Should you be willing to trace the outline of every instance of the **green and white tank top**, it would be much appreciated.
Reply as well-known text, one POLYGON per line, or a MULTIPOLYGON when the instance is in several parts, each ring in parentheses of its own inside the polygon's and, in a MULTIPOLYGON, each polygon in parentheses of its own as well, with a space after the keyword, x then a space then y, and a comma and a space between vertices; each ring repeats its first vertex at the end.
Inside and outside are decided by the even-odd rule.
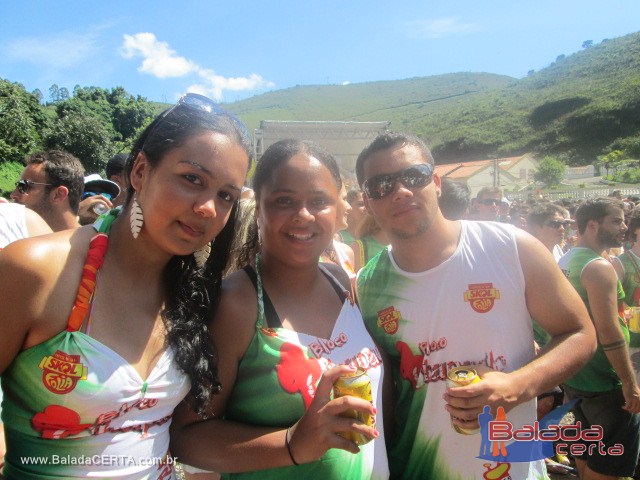
POLYGON ((4 394, 2 417, 4 423, 7 449, 3 474, 7 480, 27 480, 89 478, 124 479, 174 479, 173 466, 169 459, 169 427, 173 410, 191 388, 188 378, 173 362, 173 352, 169 347, 157 362, 146 381, 120 354, 79 330, 90 314, 92 297, 96 282, 96 275, 101 266, 108 247, 107 234, 116 212, 99 218, 95 226, 99 232, 91 241, 76 300, 66 330, 46 341, 19 353, 2 375, 2 387, 4 394))
MULTIPOLYGON (((402 270, 394 260, 392 246, 371 260, 358 275, 358 293, 364 320, 377 344, 387 353, 396 391, 394 438, 387 438, 391 478, 465 480, 491 478, 492 472, 507 468, 512 479, 525 480, 547 478, 543 462, 500 464, 477 458, 481 448, 481 435, 463 435, 453 430, 443 397, 448 370, 457 366, 475 364, 506 372, 516 370, 534 359, 533 326, 526 304, 524 275, 519 260, 513 226, 494 222, 460 221, 461 231, 458 245, 453 255, 436 267, 423 272, 413 273, 402 270)), ((517 429, 536 421, 536 404, 533 400, 519 405, 507 413, 507 418, 517 429)))
MULTIPOLYGON (((256 266, 258 272, 255 284, 257 289, 259 313, 253 338, 241 361, 233 391, 230 397, 225 415, 227 419, 254 425, 287 428, 299 420, 314 398, 317 383, 323 371, 337 364, 355 365, 366 371, 371 379, 373 402, 378 411, 376 427, 381 434, 379 438, 361 447, 361 452, 355 455, 342 450, 330 449, 319 461, 298 466, 291 466, 240 474, 223 474, 223 478, 261 479, 305 479, 341 480, 388 479, 388 468, 382 421, 382 382, 383 370, 380 355, 364 326, 359 309, 347 294, 330 338, 319 338, 277 326, 270 326, 265 318, 265 304, 271 304, 260 282, 259 259, 256 266)), ((319 266, 335 285, 340 285, 323 266, 319 266)))

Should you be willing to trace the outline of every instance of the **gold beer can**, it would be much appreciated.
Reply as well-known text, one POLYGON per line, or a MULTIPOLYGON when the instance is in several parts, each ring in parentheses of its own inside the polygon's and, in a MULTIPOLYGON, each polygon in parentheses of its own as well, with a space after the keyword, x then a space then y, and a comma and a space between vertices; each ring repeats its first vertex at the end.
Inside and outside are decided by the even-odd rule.
MULTIPOLYGON (((460 367, 455 367, 448 370, 446 384, 450 388, 455 388, 462 387, 479 382, 481 379, 476 370, 468 366, 462 366, 460 367)), ((479 432, 479 428, 473 429, 466 429, 456 425, 451 421, 452 428, 458 433, 471 435, 479 432)))
MULTIPOLYGON (((334 398, 337 398, 349 395, 363 399, 371 403, 373 402, 371 386, 371 381, 367 374, 361 369, 358 369, 354 372, 345 374, 339 377, 334 384, 333 390, 334 398)), ((350 418, 354 418, 369 426, 373 427, 375 423, 372 415, 366 414, 352 409, 348 409, 341 416, 350 418)), ((367 444, 372 439, 362 434, 350 431, 348 432, 339 432, 338 435, 359 445, 367 444)))

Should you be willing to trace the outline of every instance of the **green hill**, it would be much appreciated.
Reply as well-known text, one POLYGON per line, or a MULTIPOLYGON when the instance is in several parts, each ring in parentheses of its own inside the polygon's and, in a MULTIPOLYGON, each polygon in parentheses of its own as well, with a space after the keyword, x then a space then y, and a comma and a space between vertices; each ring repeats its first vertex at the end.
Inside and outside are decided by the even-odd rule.
MULTIPOLYGON (((541 156, 551 155, 571 165, 589 164, 613 151, 620 160, 640 159, 640 32, 605 41, 568 56, 561 55, 549 66, 522 79, 487 73, 466 72, 394 81, 384 81, 342 85, 300 86, 267 93, 224 105, 254 129, 264 120, 359 121, 390 121, 392 129, 411 132, 421 136, 431 147, 437 161, 443 163, 533 152, 541 156)), ((66 88, 55 89, 60 94, 44 107, 41 92, 28 93, 22 85, 0 78, 0 162, 19 162, 25 155, 44 148, 63 148, 78 156, 89 171, 101 171, 107 159, 117 152, 128 151, 137 135, 166 104, 155 103, 127 92, 123 88, 75 87, 71 96, 66 88)))
POLYGON ((238 114, 250 128, 256 128, 261 120, 319 120, 390 121, 393 129, 416 133, 426 140, 440 162, 458 161, 466 159, 523 153, 529 151, 560 156, 571 164, 590 164, 600 155, 614 149, 624 150, 630 155, 640 158, 640 32, 599 43, 567 57, 562 55, 551 65, 522 79, 485 73, 459 73, 403 80, 343 85, 301 86, 268 93, 225 105, 229 110, 238 114))

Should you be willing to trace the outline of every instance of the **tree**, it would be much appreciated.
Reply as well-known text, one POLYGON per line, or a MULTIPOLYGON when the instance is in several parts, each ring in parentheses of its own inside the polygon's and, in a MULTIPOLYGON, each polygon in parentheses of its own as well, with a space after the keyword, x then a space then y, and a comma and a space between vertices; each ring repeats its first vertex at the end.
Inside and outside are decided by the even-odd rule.
POLYGON ((534 179, 545 184, 547 186, 552 186, 559 185, 564 178, 566 167, 564 163, 553 157, 547 156, 540 161, 539 165, 534 174, 534 179))
POLYGON ((625 153, 620 150, 614 150, 609 153, 605 155, 598 158, 598 162, 604 166, 606 170, 608 177, 610 169, 617 170, 623 160, 625 153))
POLYGON ((56 103, 59 99, 59 87, 56 85, 58 84, 54 84, 49 87, 49 96, 52 103, 56 103))
POLYGON ((150 122, 154 115, 154 106, 149 102, 140 98, 136 99, 130 98, 119 99, 113 108, 112 117, 113 127, 122 137, 123 141, 133 140, 140 128, 150 122))
POLYGON ((97 173, 104 169, 109 158, 116 153, 118 147, 112 138, 112 133, 104 124, 98 116, 87 111, 77 111, 69 115, 65 115, 57 119, 53 125, 45 134, 45 143, 48 148, 64 149, 80 159, 88 173, 97 173))
POLYGON ((61 87, 58 91, 58 96, 60 101, 63 101, 68 99, 69 97, 69 92, 67 88, 65 87, 61 87))
POLYGON ((40 147, 41 143, 40 133, 47 123, 47 119, 36 96, 27 92, 21 84, 0 79, 0 161, 21 161, 24 157, 40 147))
POLYGON ((33 95, 37 98, 38 102, 41 102, 43 98, 43 95, 40 89, 36 88, 32 93, 32 95, 33 95))
POLYGON ((561 54, 557 56, 556 61, 557 62, 564 60, 567 57, 563 54, 561 54))
POLYGON ((593 46, 593 40, 587 40, 582 43, 582 47, 583 49, 587 49, 593 46))

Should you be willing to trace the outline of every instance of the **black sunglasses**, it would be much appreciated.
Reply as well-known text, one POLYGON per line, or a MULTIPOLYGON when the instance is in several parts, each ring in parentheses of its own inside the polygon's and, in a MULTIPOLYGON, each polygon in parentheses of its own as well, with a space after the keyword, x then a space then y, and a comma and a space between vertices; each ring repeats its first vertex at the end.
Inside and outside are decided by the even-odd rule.
POLYGON ((363 190, 367 197, 374 200, 380 199, 392 193, 395 188, 396 182, 400 181, 406 188, 413 189, 422 188, 429 184, 432 180, 433 172, 433 166, 430 164, 416 164, 391 174, 378 175, 370 178, 363 183, 363 190))
MULTIPOLYGON (((239 131, 243 138, 249 140, 249 134, 245 125, 234 115, 230 113, 208 98, 202 95, 194 93, 188 93, 181 96, 176 104, 164 112, 151 131, 147 134, 147 139, 151 138, 158 126, 166 118, 179 107, 184 107, 189 109, 208 113, 214 116, 221 115, 230 119, 239 131)), ((141 151, 145 151, 146 142, 142 145, 141 151)))
POLYGON ((545 223, 546 226, 556 229, 560 229, 558 228, 563 227, 567 228, 572 222, 567 220, 552 220, 545 223))
POLYGON ((28 193, 32 186, 36 185, 53 186, 53 184, 37 182, 29 181, 31 180, 21 179, 15 183, 15 186, 20 193, 23 194, 28 194, 28 193))

